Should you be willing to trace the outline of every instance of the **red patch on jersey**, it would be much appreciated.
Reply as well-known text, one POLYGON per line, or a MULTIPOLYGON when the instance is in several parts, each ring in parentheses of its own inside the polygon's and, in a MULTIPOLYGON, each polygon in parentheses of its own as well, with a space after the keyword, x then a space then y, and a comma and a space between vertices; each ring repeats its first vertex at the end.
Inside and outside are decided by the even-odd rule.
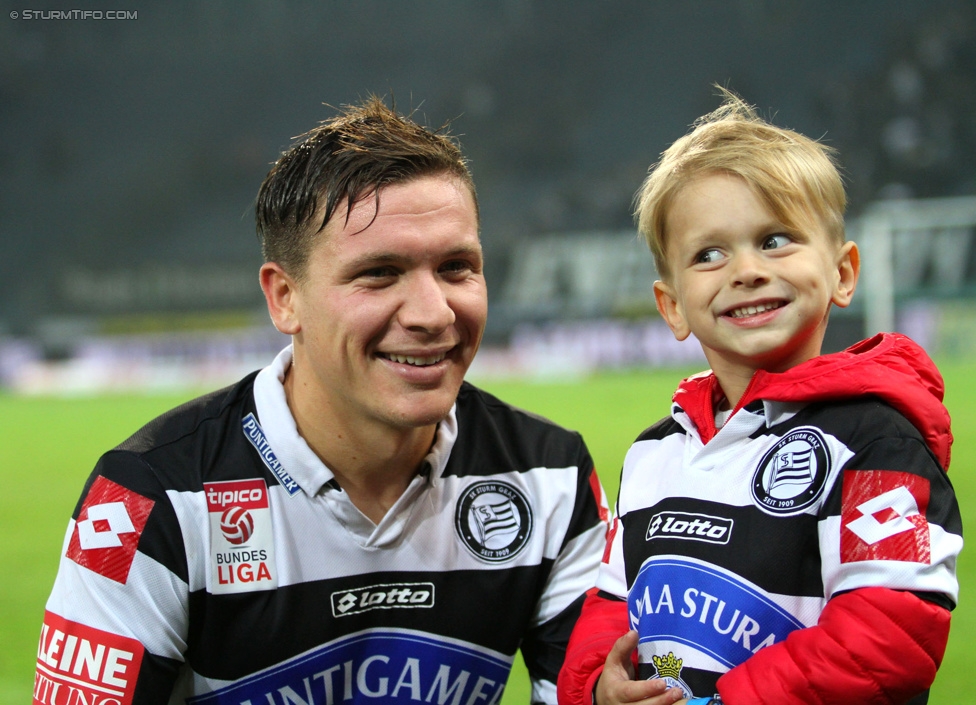
POLYGON ((66 620, 50 612, 46 612, 38 648, 33 696, 33 705, 59 705, 63 703, 109 703, 123 705, 131 704, 145 649, 137 640, 66 620))
POLYGON ((612 520, 610 527, 607 533, 606 545, 602 559, 603 564, 604 563, 609 565, 613 542, 618 528, 619 519, 615 516, 612 520))
POLYGON ((589 479, 589 483, 595 499, 599 515, 599 519, 606 524, 609 520, 609 509, 602 488, 595 470, 591 472, 589 479))
POLYGON ((931 562, 929 525, 925 517, 930 495, 929 481, 921 476, 899 471, 848 470, 844 474, 842 500, 840 554, 842 563, 875 560, 907 561, 927 564, 931 562))
POLYGON ((66 557, 83 566, 105 577, 120 583, 125 583, 143 530, 155 502, 103 477, 98 477, 92 485, 84 501, 68 546, 66 557))

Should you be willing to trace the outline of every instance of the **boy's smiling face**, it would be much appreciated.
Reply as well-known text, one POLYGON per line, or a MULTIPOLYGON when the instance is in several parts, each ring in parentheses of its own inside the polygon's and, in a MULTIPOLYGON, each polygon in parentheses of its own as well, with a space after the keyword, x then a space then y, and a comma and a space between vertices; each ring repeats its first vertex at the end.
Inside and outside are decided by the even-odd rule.
POLYGON ((859 263, 856 246, 852 242, 840 243, 829 236, 825 228, 811 217, 804 233, 788 232, 742 178, 724 173, 712 173, 697 178, 677 193, 667 216, 667 256, 672 273, 667 282, 655 282, 655 295, 658 308, 679 340, 694 333, 724 389, 728 376, 748 380, 757 369, 780 372, 819 355, 830 305, 848 306, 856 285, 859 263))

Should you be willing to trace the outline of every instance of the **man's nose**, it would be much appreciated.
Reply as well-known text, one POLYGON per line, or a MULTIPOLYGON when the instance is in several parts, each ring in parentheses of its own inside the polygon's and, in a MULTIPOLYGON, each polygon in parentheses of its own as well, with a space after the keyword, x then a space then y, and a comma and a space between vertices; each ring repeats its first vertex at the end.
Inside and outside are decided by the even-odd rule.
POLYGON ((456 316, 448 298, 447 285, 434 274, 424 272, 411 276, 404 290, 404 299, 399 309, 398 320, 404 328, 429 332, 440 332, 455 322, 456 316))

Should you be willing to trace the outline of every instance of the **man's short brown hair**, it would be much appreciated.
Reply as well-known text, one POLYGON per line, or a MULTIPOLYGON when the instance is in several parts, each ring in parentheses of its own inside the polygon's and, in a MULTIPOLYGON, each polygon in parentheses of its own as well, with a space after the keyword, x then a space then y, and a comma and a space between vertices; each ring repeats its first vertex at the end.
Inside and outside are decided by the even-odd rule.
POLYGON ((256 224, 265 261, 274 261, 297 280, 303 277, 314 238, 330 221, 344 202, 347 214, 355 202, 368 197, 388 185, 405 182, 422 176, 444 174, 452 175, 469 188, 477 208, 477 197, 471 175, 457 142, 444 129, 431 130, 398 113, 377 96, 371 96, 360 105, 345 106, 340 114, 299 137, 297 142, 277 160, 260 187, 256 204, 256 224))

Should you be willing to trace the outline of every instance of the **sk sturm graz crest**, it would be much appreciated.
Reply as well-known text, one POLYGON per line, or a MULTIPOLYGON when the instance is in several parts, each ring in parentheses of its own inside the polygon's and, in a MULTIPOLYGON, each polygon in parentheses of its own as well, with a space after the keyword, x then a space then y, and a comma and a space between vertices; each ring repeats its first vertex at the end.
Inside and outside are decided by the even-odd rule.
POLYGON ((532 515, 530 507, 523 493, 508 483, 496 482, 481 482, 469 488, 458 501, 455 517, 456 530, 464 545, 478 557, 491 562, 501 562, 511 559, 519 553, 527 543, 532 531, 532 515))
POLYGON ((782 515, 799 513, 814 503, 823 491, 830 466, 830 458, 824 439, 817 429, 810 427, 802 427, 793 430, 777 442, 764 456, 753 478, 752 487, 753 497, 759 507, 769 513, 782 515))

